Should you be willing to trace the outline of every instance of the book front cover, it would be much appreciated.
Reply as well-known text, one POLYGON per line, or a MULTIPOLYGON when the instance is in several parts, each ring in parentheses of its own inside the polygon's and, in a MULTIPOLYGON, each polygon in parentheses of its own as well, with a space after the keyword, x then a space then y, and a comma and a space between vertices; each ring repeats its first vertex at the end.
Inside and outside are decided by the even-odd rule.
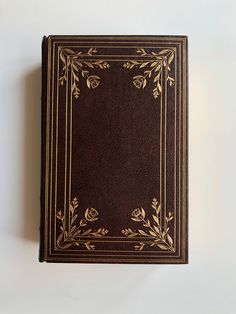
POLYGON ((186 36, 50 36, 43 39, 42 124, 42 164, 40 261, 57 262, 131 263, 187 263, 188 259, 187 187, 187 42, 186 36))

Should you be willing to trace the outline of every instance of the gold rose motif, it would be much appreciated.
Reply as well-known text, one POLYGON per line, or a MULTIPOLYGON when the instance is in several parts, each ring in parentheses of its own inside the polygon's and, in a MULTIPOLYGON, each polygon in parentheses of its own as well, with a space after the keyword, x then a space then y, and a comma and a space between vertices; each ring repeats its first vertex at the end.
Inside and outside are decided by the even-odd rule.
POLYGON ((145 87, 147 83, 147 81, 145 77, 141 75, 136 75, 138 76, 134 76, 133 79, 133 83, 135 87, 139 89, 144 88, 145 88, 145 87))
POLYGON ((92 75, 88 77, 87 80, 87 85, 89 89, 91 88, 93 89, 99 86, 100 82, 100 77, 93 75, 92 75))
POLYGON ((169 212, 165 218, 166 222, 166 226, 163 228, 160 221, 161 210, 161 206, 158 202, 156 198, 153 198, 152 203, 152 208, 156 211, 152 214, 153 222, 151 223, 149 219, 146 218, 146 214, 144 208, 137 208, 132 211, 131 215, 131 219, 136 222, 142 222, 142 224, 145 229, 132 230, 131 228, 124 229, 121 231, 124 236, 129 237, 143 237, 148 239, 145 241, 139 242, 139 244, 134 246, 135 250, 139 250, 139 251, 143 250, 146 245, 152 246, 156 246, 163 250, 174 252, 175 251, 174 242, 169 232, 169 225, 173 218, 174 218, 173 213, 169 212))
POLYGON ((87 208, 85 212, 85 218, 89 221, 94 221, 98 220, 98 211, 96 209, 92 208, 87 208))
POLYGON ((131 219, 137 222, 139 222, 143 220, 144 218, 145 220, 145 212, 143 208, 139 209, 141 208, 136 208, 136 209, 132 211, 131 215, 131 219))
POLYGON ((87 208, 84 215, 84 218, 82 218, 78 221, 79 217, 77 211, 79 204, 77 198, 74 198, 70 204, 69 213, 70 213, 69 218, 69 226, 66 228, 65 215, 62 215, 62 211, 57 211, 57 218, 60 222, 60 228, 61 232, 57 239, 57 249, 66 249, 73 246, 77 246, 78 247, 82 245, 86 247, 87 250, 94 250, 96 245, 91 244, 91 240, 84 240, 84 236, 95 237, 100 237, 105 236, 108 232, 108 230, 104 228, 100 228, 96 230, 91 229, 93 228, 84 229, 89 223, 98 220, 99 213, 96 209, 92 208, 87 208))

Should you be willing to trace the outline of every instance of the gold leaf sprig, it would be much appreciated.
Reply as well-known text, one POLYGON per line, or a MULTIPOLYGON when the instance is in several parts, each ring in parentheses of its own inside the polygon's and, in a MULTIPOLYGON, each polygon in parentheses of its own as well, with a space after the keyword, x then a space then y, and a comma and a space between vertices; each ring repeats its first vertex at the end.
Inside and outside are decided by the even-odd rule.
POLYGON ((61 249, 66 249, 72 246, 78 246, 84 245, 87 250, 94 250, 96 245, 91 244, 91 241, 84 240, 82 237, 86 236, 95 237, 100 237, 105 236, 108 232, 108 230, 104 228, 100 228, 96 230, 91 229, 93 228, 85 229, 85 228, 89 223, 97 221, 99 214, 97 210, 93 208, 87 208, 84 214, 84 217, 79 219, 79 223, 78 221, 79 215, 78 217, 77 209, 79 205, 77 198, 74 198, 70 204, 69 209, 69 213, 70 213, 69 217, 68 228, 66 226, 65 219, 65 215, 62 215, 62 211, 57 211, 57 218, 60 222, 60 228, 61 232, 57 239, 57 247, 61 249))
POLYGON ((96 48, 91 48, 85 52, 79 51, 81 52, 76 52, 71 49, 67 48, 62 48, 60 51, 60 59, 63 65, 62 74, 57 82, 61 85, 64 85, 65 82, 68 81, 68 71, 71 70, 71 87, 72 93, 75 98, 79 98, 80 94, 80 88, 79 86, 81 77, 86 79, 86 84, 89 89, 94 89, 98 87, 100 83, 100 77, 96 75, 90 75, 90 69, 94 69, 96 67, 102 69, 108 69, 110 65, 106 61, 102 60, 92 60, 91 57, 98 52, 97 51, 96 48))
POLYGON ((135 67, 140 69, 145 68, 144 73, 133 76, 133 83, 136 88, 140 89, 144 89, 147 84, 147 79, 153 79, 154 86, 153 87, 153 96, 156 100, 162 91, 162 82, 163 72, 165 72, 165 77, 170 86, 174 86, 174 78, 170 74, 171 70, 170 66, 174 58, 174 51, 171 49, 164 49, 159 52, 152 51, 151 53, 146 51, 144 48, 139 48, 135 51, 143 57, 148 57, 148 59, 139 61, 137 60, 130 60, 123 64, 124 68, 131 69, 135 68, 135 67))
POLYGON ((161 211, 161 206, 158 202, 156 198, 153 198, 151 207, 156 211, 152 214, 153 222, 146 218, 146 212, 142 207, 134 209, 131 214, 131 219, 136 222, 142 223, 142 225, 146 229, 142 229, 132 230, 131 228, 123 229, 122 234, 129 238, 140 237, 144 237, 148 239, 134 246, 135 250, 143 250, 146 245, 150 245, 151 247, 156 246, 163 250, 174 252, 174 242, 169 232, 169 224, 174 217, 173 213, 169 212, 165 218, 166 222, 165 228, 163 228, 160 221, 161 211))

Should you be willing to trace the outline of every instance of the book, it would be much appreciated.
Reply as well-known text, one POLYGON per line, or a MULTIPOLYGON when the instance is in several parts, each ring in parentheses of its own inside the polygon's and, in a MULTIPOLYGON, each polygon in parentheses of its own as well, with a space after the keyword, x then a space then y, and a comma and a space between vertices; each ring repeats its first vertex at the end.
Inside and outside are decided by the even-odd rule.
POLYGON ((54 262, 102 263, 184 264, 188 263, 188 141, 187 36, 66 36, 53 35, 43 38, 42 49, 42 150, 40 250, 39 261, 54 262))

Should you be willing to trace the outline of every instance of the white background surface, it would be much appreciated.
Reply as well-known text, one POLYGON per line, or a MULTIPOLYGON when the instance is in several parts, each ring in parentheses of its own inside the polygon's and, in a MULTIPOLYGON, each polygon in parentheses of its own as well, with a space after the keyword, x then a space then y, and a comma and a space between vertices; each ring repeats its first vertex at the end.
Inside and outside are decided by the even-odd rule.
POLYGON ((235 99, 236 91, 236 1, 222 0, 174 1, 170 0, 154 1, 108 1, 54 0, 48 1, 18 0, 0 0, 0 136, 1 140, 0 171, 0 314, 38 313, 133 314, 151 313, 166 314, 236 314, 236 243, 235 239, 236 213, 235 165, 236 155, 235 145, 236 129, 235 125, 236 105, 235 99), (181 266, 147 265, 131 265, 39 264, 38 257, 39 194, 40 188, 40 87, 41 37, 50 34, 185 34, 189 36, 190 146, 190 264, 181 266))

